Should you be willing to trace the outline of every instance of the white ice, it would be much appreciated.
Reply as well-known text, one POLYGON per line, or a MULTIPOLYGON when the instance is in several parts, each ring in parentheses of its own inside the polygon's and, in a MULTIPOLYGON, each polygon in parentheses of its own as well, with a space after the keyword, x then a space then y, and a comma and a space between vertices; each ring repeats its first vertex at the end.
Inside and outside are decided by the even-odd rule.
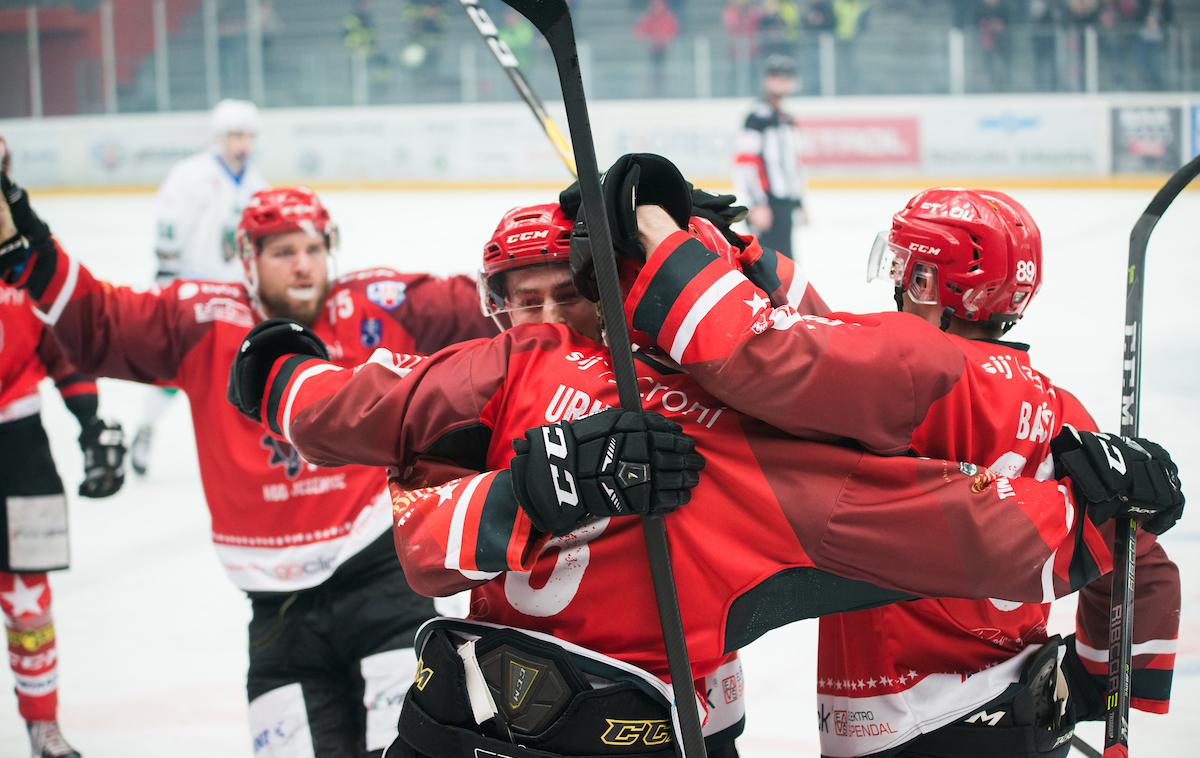
MULTIPOLYGON (((121 494, 105 502, 72 498, 73 566, 52 578, 61 660, 61 720, 67 735, 89 758, 250 756, 244 702, 247 601, 224 577, 211 550, 186 403, 181 397, 159 423, 151 471, 146 479, 131 477, 121 494)), ((1013 338, 1032 342, 1035 365, 1082 398, 1104 429, 1117 430, 1128 231, 1150 198, 1149 191, 1029 191, 1016 193, 1042 225, 1046 254, 1046 286, 1013 338)), ((1197 245, 1200 192, 1178 200, 1152 237, 1147 278, 1142 432, 1165 443, 1178 457, 1185 483, 1200 487, 1200 328, 1200 252, 1197 245)), ((471 271, 478 264, 482 245, 503 211, 514 204, 549 200, 548 192, 398 193, 330 192, 325 198, 342 229, 341 271, 375 265, 443 273, 471 271)), ((740 743, 744 757, 818 756, 814 695, 815 621, 775 631, 745 651, 749 730, 740 743)), ((812 225, 799 233, 801 258, 831 305, 846 310, 886 310, 892 306, 890 289, 862 281, 871 239, 911 193, 896 191, 814 191, 811 203, 812 225)), ((153 274, 151 197, 142 195, 35 197, 36 205, 69 249, 98 275, 120 283, 146 285, 153 274)), ((1200 703, 1200 518, 1192 515, 1163 540, 1183 573, 1183 614, 1171 715, 1134 715, 1130 728, 1135 756, 1195 756, 1194 718, 1200 703)), ((68 492, 73 492, 81 473, 76 426, 50 388, 43 387, 46 423, 68 492)), ((143 387, 107 380, 102 385, 102 412, 133 429, 140 422, 143 387)), ((27 743, 8 684, 0 684, 0 758, 26 756, 27 743)), ((1056 630, 1069 631, 1074 603, 1064 601, 1056 612, 1056 630)), ((1100 725, 1090 724, 1082 732, 1095 746, 1101 743, 1100 725)))

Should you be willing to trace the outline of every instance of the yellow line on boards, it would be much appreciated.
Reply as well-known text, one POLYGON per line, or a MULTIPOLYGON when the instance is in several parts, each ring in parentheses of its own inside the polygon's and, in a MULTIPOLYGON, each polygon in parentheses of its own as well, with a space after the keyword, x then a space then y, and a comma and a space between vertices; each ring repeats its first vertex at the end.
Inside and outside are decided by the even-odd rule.
MULTIPOLYGON (((812 177, 810 187, 817 190, 859 190, 918 189, 936 186, 963 186, 1001 189, 1062 190, 1157 190, 1167 179, 1169 175, 1160 174, 1103 177, 927 177, 916 175, 889 177, 812 177)), ((568 184, 568 180, 558 181, 428 181, 294 182, 308 186, 317 191, 358 191, 373 192, 396 191, 421 192, 504 191, 559 191, 568 184)), ((78 185, 80 186, 29 187, 34 196, 56 196, 137 195, 154 193, 158 187, 151 185, 78 185)), ((725 191, 733 188, 728 178, 702 177, 694 183, 710 189, 725 191)), ((276 182, 277 186, 287 186, 288 182, 276 182)), ((1194 191, 1200 188, 1194 185, 1188 189, 1194 191)))

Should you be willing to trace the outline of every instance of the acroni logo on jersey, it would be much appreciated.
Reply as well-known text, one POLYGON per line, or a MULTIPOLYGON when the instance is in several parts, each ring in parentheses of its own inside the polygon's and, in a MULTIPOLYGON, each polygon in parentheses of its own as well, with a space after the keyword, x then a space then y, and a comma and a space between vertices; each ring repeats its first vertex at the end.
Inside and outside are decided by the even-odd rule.
POLYGON ((406 295, 406 283, 395 280, 383 280, 368 284, 366 288, 366 296, 369 301, 387 310, 393 310, 404 302, 406 295))

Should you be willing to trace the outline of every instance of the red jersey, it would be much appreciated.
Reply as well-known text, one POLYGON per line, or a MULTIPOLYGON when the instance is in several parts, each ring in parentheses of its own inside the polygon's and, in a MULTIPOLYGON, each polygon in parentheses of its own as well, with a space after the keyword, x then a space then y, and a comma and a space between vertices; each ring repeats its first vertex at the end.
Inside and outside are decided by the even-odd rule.
MULTIPOLYGON (((355 463, 392 466, 396 547, 412 587, 423 594, 446 595, 473 586, 472 618, 540 631, 668 676, 640 523, 635 519, 602 519, 556 539, 537 533, 513 496, 508 466, 514 440, 532 426, 591 414, 619 402, 605 347, 560 325, 519 326, 493 339, 452 347, 424 360, 381 352, 352 372, 318 359, 282 358, 275 364, 264 398, 264 417, 275 434, 293 443, 306 459, 326 466, 355 463)), ((1047 589, 1062 595, 1073 589, 1067 567, 1077 552, 1091 555, 1100 536, 1086 519, 1071 524, 1047 514, 1066 496, 1055 482, 997 479, 948 461, 873 456, 856 449, 802 440, 731 409, 701 389, 693 378, 639 353, 638 371, 644 405, 680 422, 706 456, 706 468, 688 506, 665 517, 694 677, 704 677, 735 651, 770 629, 799 618, 886 602, 912 594, 1042 600, 1047 589), (910 560, 913 544, 931 545, 922 565, 910 560), (964 539, 979 547, 970 554, 957 549, 964 539)))
MULTIPOLYGON (((1065 423, 1093 431, 1096 426, 1079 401, 1031 367, 1026 346, 950 336, 917 317, 896 313, 865 315, 829 313, 816 318, 782 302, 774 282, 798 279, 787 258, 763 258, 741 273, 684 235, 676 235, 652 254, 626 305, 634 326, 668 350, 703 387, 734 406, 787 431, 806 437, 846 437, 887 453, 903 452, 982 463, 1003 477, 1031 476, 1044 481, 1054 475, 1049 443, 1065 423)), ((945 599, 917 601, 822 618, 817 693, 824 755, 857 756, 889 749, 970 713, 996 697, 1018 679, 1025 657, 1047 640, 1048 604, 945 599)), ((1166 711, 1179 611, 1179 573, 1152 535, 1140 534, 1133 704, 1147 711, 1166 711)), ((1086 585, 1080 604, 1077 647, 1085 661, 1107 633, 1107 580, 1086 585)), ((1078 514, 1068 501, 1046 502, 1055 518, 1072 525, 1078 514)), ((1075 564, 1068 569, 1075 576, 1095 575, 1095 566, 1075 564)), ((1111 525, 1106 526, 1106 544, 1111 545, 1111 525)))
POLYGON ((39 414, 41 405, 37 387, 41 379, 51 375, 64 399, 84 395, 97 395, 97 389, 94 380, 79 373, 64 357, 57 343, 34 313, 27 295, 24 291, 0 284, 0 424, 39 414))
MULTIPOLYGON (((235 584, 246 591, 293 591, 320 584, 348 559, 386 533, 392 523, 384 476, 378 469, 354 466, 326 472, 304 462, 291 447, 269 436, 225 401, 229 368, 246 332, 259 318, 243 285, 179 279, 165 288, 142 292, 100 281, 57 247, 49 282, 36 302, 74 363, 100 375, 182 388, 190 402, 202 482, 212 518, 213 540, 221 562, 235 584)), ((312 327, 328 345, 335 363, 355 366, 381 344, 416 352, 433 351, 457 341, 496 333, 496 327, 480 313, 473 281, 466 277, 443 279, 380 268, 348 274, 333 284, 322 312, 312 327)), ((39 270, 49 270, 49 262, 38 260, 39 270)))

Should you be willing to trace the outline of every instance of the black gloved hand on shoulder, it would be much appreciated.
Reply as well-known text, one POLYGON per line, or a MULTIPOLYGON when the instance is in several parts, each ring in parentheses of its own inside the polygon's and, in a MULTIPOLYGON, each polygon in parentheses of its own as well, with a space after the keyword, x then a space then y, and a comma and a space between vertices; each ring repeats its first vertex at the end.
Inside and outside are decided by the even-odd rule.
POLYGON ((226 399, 244 415, 257 422, 261 422, 261 405, 267 379, 276 360, 283 355, 296 354, 315 357, 328 360, 329 354, 322 340, 310 329, 290 319, 271 319, 258 324, 248 332, 241 345, 231 367, 226 399))
POLYGON ((1070 477, 1076 492, 1085 502, 1085 510, 1096 525, 1113 518, 1134 518, 1149 532, 1162 535, 1181 518, 1185 502, 1177 467, 1166 450, 1156 443, 1140 437, 1128 438, 1108 434, 1079 431, 1065 424, 1062 430, 1051 442, 1056 478, 1070 477))
POLYGON ((517 454, 511 461, 512 483, 518 502, 539 531, 555 535, 564 535, 593 519, 609 516, 665 515, 688 502, 705 459, 695 451, 694 441, 677 424, 654 412, 632 412, 613 408, 582 419, 532 428, 512 443, 517 454))

